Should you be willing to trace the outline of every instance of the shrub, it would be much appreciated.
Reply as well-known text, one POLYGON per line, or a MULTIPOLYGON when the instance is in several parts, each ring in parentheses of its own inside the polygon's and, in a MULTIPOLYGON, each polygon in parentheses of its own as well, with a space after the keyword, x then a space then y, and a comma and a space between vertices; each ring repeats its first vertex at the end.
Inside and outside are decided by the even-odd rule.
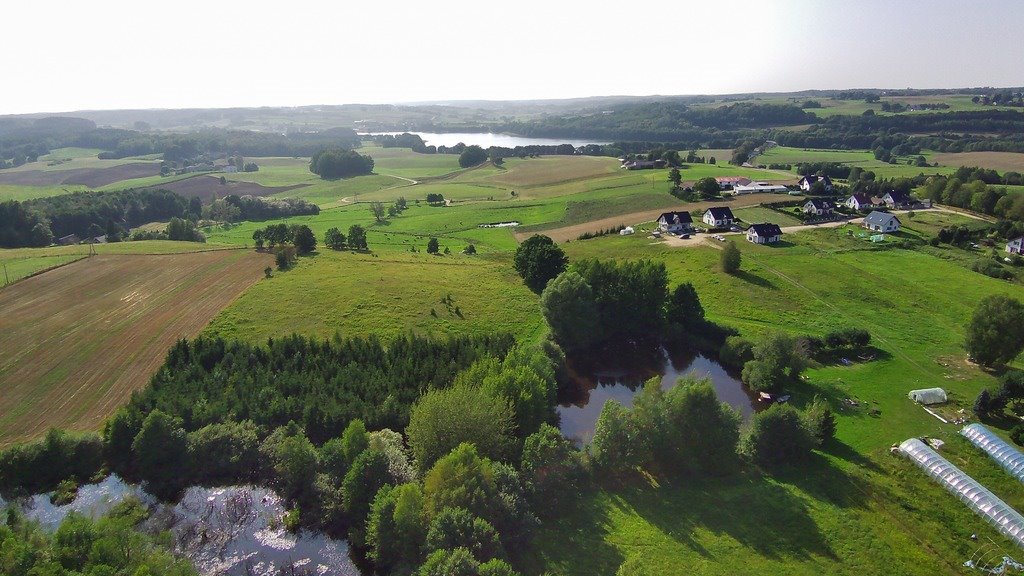
POLYGON ((768 467, 796 463, 806 459, 815 444, 815 440, 798 411, 788 404, 774 404, 766 411, 754 414, 746 434, 740 444, 740 451, 761 467, 768 467))
POLYGON ((729 241, 726 245, 721 254, 721 266, 723 271, 729 274, 733 274, 740 270, 741 262, 741 255, 740 251, 733 241, 729 241))
POLYGON ((1019 424, 1014 426, 1010 433, 1010 437, 1016 444, 1024 446, 1024 424, 1019 424))
POLYGON ((740 369, 748 362, 753 359, 753 348, 754 344, 750 340, 737 336, 731 336, 726 339, 719 352, 719 361, 724 365, 735 368, 740 369))

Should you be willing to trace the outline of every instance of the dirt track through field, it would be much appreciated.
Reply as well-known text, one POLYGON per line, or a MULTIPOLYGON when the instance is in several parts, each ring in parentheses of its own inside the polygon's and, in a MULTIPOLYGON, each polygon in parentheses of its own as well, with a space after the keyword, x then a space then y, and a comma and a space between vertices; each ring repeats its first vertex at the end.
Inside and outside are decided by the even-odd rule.
MULTIPOLYGON (((585 232, 596 232, 623 224, 630 225, 652 221, 662 214, 671 209, 663 208, 625 214, 574 225, 534 232, 516 232, 515 237, 520 242, 535 234, 545 234, 557 242, 562 242, 575 239, 585 232)), ((749 194, 722 200, 694 202, 682 205, 674 209, 688 211, 699 210, 703 211, 713 206, 727 206, 732 209, 754 206, 770 202, 778 202, 788 198, 777 194, 749 194)))
POLYGON ((0 290, 0 446, 37 437, 51 427, 93 431, 136 390, 144 386, 162 362, 168 349, 178 338, 195 336, 215 315, 261 277, 263 268, 271 263, 268 255, 240 250, 167 255, 103 255, 81 260, 0 290))

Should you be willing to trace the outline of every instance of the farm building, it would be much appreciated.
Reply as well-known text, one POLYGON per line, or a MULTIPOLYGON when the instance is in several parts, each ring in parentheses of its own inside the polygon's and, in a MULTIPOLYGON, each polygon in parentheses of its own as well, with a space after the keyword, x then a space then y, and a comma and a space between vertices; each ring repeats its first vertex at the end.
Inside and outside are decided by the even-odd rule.
POLYGON ((998 436, 981 424, 975 423, 966 426, 959 432, 973 444, 984 451, 1003 468, 1010 474, 1024 483, 1024 454, 998 436))
POLYGON ((691 231, 693 223, 692 216, 687 212, 667 212, 660 215, 657 221, 658 227, 662 232, 679 233, 691 231))
POLYGON ((79 237, 75 234, 69 234, 58 239, 56 243, 63 246, 77 244, 81 241, 79 237))
POLYGON ((782 231, 778 225, 770 223, 763 223, 759 224, 753 224, 748 228, 746 236, 748 241, 758 244, 768 244, 777 242, 781 239, 782 231))
POLYGON ((906 208, 912 206, 916 201, 907 194, 903 192, 894 191, 890 191, 883 196, 882 199, 886 206, 892 209, 906 208))
POLYGON ((833 189, 833 184, 831 180, 827 175, 822 176, 808 175, 801 178, 798 183, 801 190, 806 191, 810 191, 813 186, 818 182, 822 182, 827 192, 831 192, 833 189))
POLYGON ((732 176, 734 177, 715 177, 716 181, 722 189, 730 189, 737 186, 745 186, 751 184, 752 180, 749 178, 732 176))
POLYGON ((873 204, 870 197, 862 193, 856 193, 849 197, 844 203, 849 208, 856 210, 862 210, 873 207, 873 204))
POLYGON ((667 165, 664 160, 653 160, 649 161, 643 160, 636 160, 634 161, 629 161, 624 163, 621 167, 630 170, 654 169, 663 168, 667 165))
POLYGON ((879 211, 872 211, 864 220, 863 227, 876 232, 884 232, 891 233, 900 230, 901 223, 897 217, 890 213, 879 211))
POLYGON ((834 207, 832 203, 826 200, 812 199, 803 205, 803 213, 818 216, 826 216, 831 215, 834 211, 834 207))
POLYGON ((702 221, 710 227, 718 228, 731 226, 735 220, 730 208, 724 207, 712 207, 706 210, 702 217, 702 221))
POLYGON ((1007 253, 1016 254, 1024 254, 1024 237, 1018 237, 1007 242, 1005 249, 1007 253))
POLYGON ((927 405, 943 403, 948 399, 945 391, 941 388, 928 388, 909 391, 908 397, 918 403, 927 405))
POLYGON ((977 514, 983 517, 998 530, 1019 546, 1024 548, 1024 517, 983 486, 917 438, 911 438, 900 444, 899 451, 937 482, 954 495, 977 514))
POLYGON ((784 193, 790 190, 784 186, 771 184, 763 182, 755 182, 747 185, 738 185, 733 188, 734 195, 738 195, 760 193, 784 193))

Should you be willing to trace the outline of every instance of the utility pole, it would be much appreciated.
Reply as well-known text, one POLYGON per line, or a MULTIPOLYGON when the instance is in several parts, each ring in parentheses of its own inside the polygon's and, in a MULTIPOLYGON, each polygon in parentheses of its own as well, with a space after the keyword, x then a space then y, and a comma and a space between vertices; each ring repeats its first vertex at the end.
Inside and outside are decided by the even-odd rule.
POLYGON ((9 279, 7 271, 6 265, 4 262, 3 266, 4 270, 5 282, 5 286, 9 284, 9 279))

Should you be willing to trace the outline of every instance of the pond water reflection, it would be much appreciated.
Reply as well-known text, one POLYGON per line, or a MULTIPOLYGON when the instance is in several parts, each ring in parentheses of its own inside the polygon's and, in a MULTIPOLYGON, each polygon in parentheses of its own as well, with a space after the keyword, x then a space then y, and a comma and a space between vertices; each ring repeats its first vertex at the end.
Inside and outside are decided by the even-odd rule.
POLYGON ((670 389, 681 376, 709 377, 719 399, 727 403, 739 412, 745 420, 759 407, 756 396, 742 384, 739 373, 727 369, 711 358, 690 352, 670 352, 661 347, 645 351, 633 351, 610 358, 606 355, 599 359, 583 360, 570 360, 568 364, 573 386, 561 393, 557 410, 560 417, 560 427, 564 435, 580 444, 587 443, 592 439, 595 424, 606 401, 613 398, 628 407, 632 405, 633 398, 648 379, 660 375, 662 389, 670 389))

